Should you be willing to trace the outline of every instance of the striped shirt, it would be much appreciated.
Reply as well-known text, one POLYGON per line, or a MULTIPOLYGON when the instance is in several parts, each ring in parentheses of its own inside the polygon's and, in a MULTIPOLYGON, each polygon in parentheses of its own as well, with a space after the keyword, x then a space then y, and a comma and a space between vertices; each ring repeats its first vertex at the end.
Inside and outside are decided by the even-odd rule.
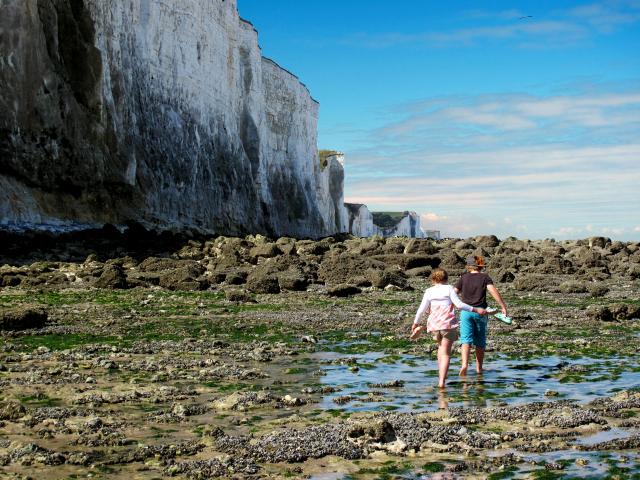
POLYGON ((451 285, 437 284, 427 289, 414 319, 414 324, 418 324, 423 314, 428 313, 427 328, 428 332, 457 328, 459 324, 456 318, 454 310, 454 306, 461 310, 472 311, 474 308, 462 302, 451 285))

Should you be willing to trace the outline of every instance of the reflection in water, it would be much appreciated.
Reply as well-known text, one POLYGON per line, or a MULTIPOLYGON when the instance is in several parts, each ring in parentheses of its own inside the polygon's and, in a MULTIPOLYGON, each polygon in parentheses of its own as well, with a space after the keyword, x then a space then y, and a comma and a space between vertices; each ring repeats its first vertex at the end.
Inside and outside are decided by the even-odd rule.
MULTIPOLYGON (((321 383, 338 389, 322 398, 320 407, 328 409, 342 409, 350 411, 394 410, 405 411, 421 411, 462 406, 492 406, 569 399, 584 403, 605 395, 611 395, 618 391, 632 388, 640 384, 640 372, 637 367, 638 358, 620 358, 598 359, 591 358, 569 359, 553 356, 543 357, 527 360, 512 360, 502 356, 493 356, 488 359, 487 369, 481 376, 472 371, 465 377, 451 376, 445 390, 441 392, 437 387, 437 359, 405 355, 386 355, 380 352, 352 355, 345 355, 333 352, 322 352, 315 355, 315 360, 323 363, 321 383), (335 403, 334 398, 346 396, 354 397, 345 403, 335 403), (554 390, 554 396, 544 396, 548 390, 554 390), (354 361, 360 368, 354 370, 354 361)), ((459 359, 453 359, 453 364, 459 363, 459 359)))
POLYGON ((441 409, 447 409, 449 405, 449 399, 447 396, 446 392, 442 390, 438 390, 438 407, 441 409))

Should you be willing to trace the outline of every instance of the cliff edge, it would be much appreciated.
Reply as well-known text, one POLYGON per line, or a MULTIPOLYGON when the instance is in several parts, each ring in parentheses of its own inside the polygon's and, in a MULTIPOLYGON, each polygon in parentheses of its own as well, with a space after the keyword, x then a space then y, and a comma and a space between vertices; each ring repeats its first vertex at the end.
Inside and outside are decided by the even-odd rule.
POLYGON ((296 77, 261 55, 254 26, 238 17, 236 0, 11 0, 4 2, 0 25, 0 223, 13 225, 122 223, 133 220, 154 228, 191 228, 206 232, 232 234, 259 233, 315 238, 345 230, 341 219, 342 193, 335 190, 336 182, 342 183, 342 167, 321 168, 317 152, 317 103, 296 77))

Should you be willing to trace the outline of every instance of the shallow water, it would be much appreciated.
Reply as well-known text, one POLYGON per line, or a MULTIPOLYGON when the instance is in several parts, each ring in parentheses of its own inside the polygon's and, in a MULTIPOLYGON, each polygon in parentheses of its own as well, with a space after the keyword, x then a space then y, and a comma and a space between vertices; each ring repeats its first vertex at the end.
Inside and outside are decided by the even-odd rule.
POLYGON ((494 406, 508 404, 521 404, 539 401, 571 400, 583 403, 620 391, 640 386, 640 371, 637 358, 620 358, 598 359, 592 358, 564 359, 556 356, 538 357, 526 360, 515 360, 502 356, 488 355, 483 375, 477 375, 472 364, 466 377, 458 377, 460 363, 459 358, 452 359, 447 388, 443 393, 437 389, 437 364, 435 359, 410 355, 387 355, 377 352, 353 355, 343 355, 333 352, 321 352, 313 357, 322 364, 324 375, 320 378, 321 384, 339 388, 337 392, 325 395, 321 401, 321 408, 343 409, 348 411, 379 410, 420 411, 459 406, 494 406), (403 382, 404 386, 397 388, 372 387, 371 384, 392 382, 397 380, 403 382), (341 405, 335 403, 334 398, 350 395, 356 398, 341 405), (338 364, 341 360, 354 359, 359 371, 353 371, 353 363, 338 364))
MULTIPOLYGON (((518 455, 525 461, 516 466, 495 473, 497 478, 504 479, 530 479, 534 478, 557 479, 598 479, 609 478, 613 479, 636 478, 640 471, 640 454, 633 452, 624 453, 614 452, 578 452, 570 450, 535 455, 518 455), (551 463, 562 466, 561 470, 546 470, 544 465, 551 463)), ((454 480, 468 478, 482 478, 476 474, 471 473, 425 472, 418 469, 413 469, 404 473, 396 474, 391 478, 407 480, 454 480)), ((344 480, 358 478, 385 478, 366 475, 353 475, 332 472, 324 474, 312 475, 311 480, 344 480)), ((443 468, 450 467, 463 460, 437 461, 443 468)))

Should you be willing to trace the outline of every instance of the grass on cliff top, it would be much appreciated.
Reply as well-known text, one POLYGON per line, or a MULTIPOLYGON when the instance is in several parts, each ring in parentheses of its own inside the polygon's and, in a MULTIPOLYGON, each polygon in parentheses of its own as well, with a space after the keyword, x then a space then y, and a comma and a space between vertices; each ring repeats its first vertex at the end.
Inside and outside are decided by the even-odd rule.
POLYGON ((328 165, 328 157, 336 155, 341 153, 335 150, 330 150, 322 149, 318 151, 319 157, 319 158, 321 169, 325 169, 328 165))
POLYGON ((372 212, 373 218, 373 223, 377 226, 381 228, 391 228, 396 226, 408 212, 372 212))

